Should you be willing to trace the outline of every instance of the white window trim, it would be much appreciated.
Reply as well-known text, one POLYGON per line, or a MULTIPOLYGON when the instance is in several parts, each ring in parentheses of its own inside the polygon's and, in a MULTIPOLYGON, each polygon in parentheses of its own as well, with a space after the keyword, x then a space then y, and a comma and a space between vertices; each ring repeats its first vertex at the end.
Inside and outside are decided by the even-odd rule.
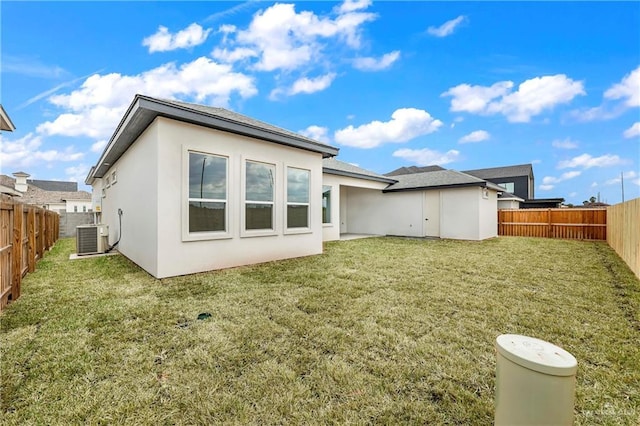
POLYGON ((219 153, 214 153, 182 146, 182 195, 181 199, 182 209, 181 208, 182 215, 181 219, 182 225, 182 242, 224 239, 232 238, 231 230, 233 225, 230 213, 232 200, 229 188, 231 187, 230 180, 230 171, 232 166, 230 156, 219 153), (190 152, 224 158, 226 159, 226 200, 202 199, 189 198, 189 154, 190 152), (225 231, 216 231, 194 232, 189 231, 189 201, 225 202, 225 231))
POLYGON ((117 174, 115 169, 110 173, 111 177, 111 184, 114 185, 117 181, 117 174))
POLYGON ((278 171, 278 165, 272 162, 256 160, 252 158, 241 156, 242 167, 241 168, 241 197, 240 220, 240 237, 250 237, 273 236, 278 235, 279 230, 278 205, 277 187, 278 171), (246 166, 247 162, 258 163, 273 166, 274 174, 273 197, 273 202, 247 201, 251 204, 272 204, 272 229, 246 230, 246 206, 247 202, 246 197, 246 166))
POLYGON ((284 177, 283 181, 284 189, 284 203, 283 201, 284 209, 284 214, 283 227, 285 235, 299 234, 312 233, 311 223, 312 217, 312 209, 316 205, 312 201, 312 186, 313 186, 311 170, 306 168, 288 164, 286 164, 284 168, 284 177), (289 168, 307 171, 309 174, 309 202, 303 203, 288 202, 288 170, 289 168), (287 227, 288 221, 288 205, 305 205, 308 207, 307 212, 307 227, 291 228, 287 227))

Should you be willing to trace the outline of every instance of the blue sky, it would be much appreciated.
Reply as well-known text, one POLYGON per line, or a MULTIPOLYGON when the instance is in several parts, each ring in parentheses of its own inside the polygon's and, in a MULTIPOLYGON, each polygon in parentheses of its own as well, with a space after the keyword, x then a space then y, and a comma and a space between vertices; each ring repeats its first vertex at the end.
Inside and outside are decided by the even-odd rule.
POLYGON ((23 170, 38 179, 77 180, 82 183, 136 93, 224 107, 340 147, 339 159, 382 174, 402 166, 438 164, 456 171, 533 162, 537 198, 561 197, 576 205, 594 195, 612 204, 622 201, 620 178, 624 176, 625 199, 640 197, 640 2, 376 2, 353 0, 342 2, 1 2, 1 101, 18 130, 2 134, 0 165, 3 175, 23 170))

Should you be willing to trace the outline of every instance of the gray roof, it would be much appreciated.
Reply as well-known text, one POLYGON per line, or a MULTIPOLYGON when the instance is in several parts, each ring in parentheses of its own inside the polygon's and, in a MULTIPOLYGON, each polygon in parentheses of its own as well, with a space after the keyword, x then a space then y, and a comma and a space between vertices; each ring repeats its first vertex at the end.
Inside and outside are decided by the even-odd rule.
POLYGON ((396 176, 401 175, 435 171, 446 170, 442 167, 437 165, 431 165, 429 166, 419 167, 417 166, 401 167, 388 173, 385 173, 385 176, 396 176))
POLYGON ((490 187, 493 189, 499 188, 498 186, 491 184, 484 180, 455 170, 441 170, 437 171, 426 172, 395 176, 398 182, 386 188, 383 192, 403 191, 425 189, 446 188, 470 186, 475 186, 490 187))
POLYGON ((118 126, 97 163, 90 171, 85 182, 89 183, 94 178, 102 178, 107 171, 134 142, 138 137, 153 121, 156 117, 160 116, 205 127, 247 136, 275 143, 319 153, 324 157, 337 156, 338 148, 320 142, 295 133, 225 109, 171 100, 159 99, 137 94, 128 109, 118 126))
POLYGON ((525 200, 521 198, 514 194, 504 191, 503 191, 499 193, 498 198, 500 200, 510 200, 523 201, 525 200))
POLYGON ((27 179, 27 183, 35 186, 46 191, 55 191, 74 192, 78 191, 78 186, 77 182, 56 181, 44 180, 33 180, 27 179))
POLYGON ((371 180, 389 183, 395 183, 397 180, 385 176, 353 165, 333 158, 325 158, 323 161, 323 173, 371 180))
POLYGON ((505 178, 517 176, 528 176, 533 174, 533 169, 531 164, 522 164, 518 165, 499 167, 470 170, 468 170, 462 172, 483 179, 492 179, 505 178))

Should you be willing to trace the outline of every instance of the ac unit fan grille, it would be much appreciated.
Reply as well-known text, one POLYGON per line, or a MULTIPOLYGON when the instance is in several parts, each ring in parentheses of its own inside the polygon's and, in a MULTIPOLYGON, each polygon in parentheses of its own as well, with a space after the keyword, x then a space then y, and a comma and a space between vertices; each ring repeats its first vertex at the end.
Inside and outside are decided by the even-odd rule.
POLYGON ((98 253, 98 227, 86 227, 84 228, 77 228, 77 244, 78 254, 98 253))

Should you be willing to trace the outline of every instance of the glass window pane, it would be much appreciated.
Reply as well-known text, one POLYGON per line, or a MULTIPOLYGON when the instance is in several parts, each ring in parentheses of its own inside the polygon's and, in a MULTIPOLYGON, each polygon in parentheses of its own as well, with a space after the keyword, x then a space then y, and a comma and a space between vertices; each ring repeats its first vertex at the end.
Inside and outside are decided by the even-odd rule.
POLYGON ((218 199, 226 200, 226 158, 203 154, 190 152, 189 155, 189 198, 218 199))
POLYGON ((273 229, 273 205, 257 204, 253 204, 247 203, 245 208, 246 230, 273 229))
POLYGON ((189 232, 225 231, 225 217, 226 203, 222 202, 201 202, 191 201, 189 204, 189 232))
POLYGON ((322 203, 322 213, 323 223, 331 223, 331 186, 323 186, 322 203))
POLYGON ((248 162, 246 164, 246 201, 259 201, 272 202, 274 199, 274 181, 275 171, 274 166, 262 163, 248 162))
POLYGON ((308 227, 308 206, 302 205, 287 205, 287 228, 298 228, 302 227, 304 228, 308 227))
POLYGON ((310 172, 307 170, 292 168, 287 168, 287 202, 304 203, 309 203, 309 188, 310 172))

